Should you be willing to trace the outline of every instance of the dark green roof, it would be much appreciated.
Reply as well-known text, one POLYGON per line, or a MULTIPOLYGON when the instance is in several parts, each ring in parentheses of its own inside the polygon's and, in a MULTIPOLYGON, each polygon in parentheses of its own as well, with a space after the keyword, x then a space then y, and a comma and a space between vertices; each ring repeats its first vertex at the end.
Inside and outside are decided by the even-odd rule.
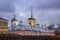
POLYGON ((17 21, 14 17, 11 21, 17 21))
POLYGON ((27 20, 36 20, 34 18, 30 18, 27 20))
POLYGON ((8 21, 8 20, 1 17, 0 18, 0 19, 8 21))

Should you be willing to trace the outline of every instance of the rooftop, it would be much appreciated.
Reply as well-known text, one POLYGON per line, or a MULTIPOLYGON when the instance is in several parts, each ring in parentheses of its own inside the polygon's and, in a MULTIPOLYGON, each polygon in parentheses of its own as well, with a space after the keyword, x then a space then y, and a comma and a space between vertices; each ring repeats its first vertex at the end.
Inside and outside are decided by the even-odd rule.
POLYGON ((5 20, 8 21, 8 20, 1 17, 0 18, 1 20, 5 20))
POLYGON ((27 20, 36 20, 34 18, 30 18, 27 20))

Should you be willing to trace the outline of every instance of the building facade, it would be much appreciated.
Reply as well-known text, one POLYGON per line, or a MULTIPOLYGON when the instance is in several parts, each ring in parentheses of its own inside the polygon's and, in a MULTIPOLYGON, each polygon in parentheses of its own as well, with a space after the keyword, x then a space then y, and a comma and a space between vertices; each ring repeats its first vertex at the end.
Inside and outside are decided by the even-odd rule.
POLYGON ((8 29, 8 20, 5 19, 0 17, 0 34, 4 34, 7 33, 8 29))

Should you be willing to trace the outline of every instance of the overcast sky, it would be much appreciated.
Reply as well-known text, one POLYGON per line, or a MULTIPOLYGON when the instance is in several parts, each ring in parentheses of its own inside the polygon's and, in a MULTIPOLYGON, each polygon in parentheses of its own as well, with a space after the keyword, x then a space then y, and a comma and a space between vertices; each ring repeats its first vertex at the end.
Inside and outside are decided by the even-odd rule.
POLYGON ((33 7, 33 14, 35 15, 33 15, 36 20, 36 23, 41 24, 48 24, 46 25, 51 24, 55 23, 54 24, 58 23, 59 25, 60 21, 60 0, 0 0, 0 17, 2 17, 9 20, 9 24, 10 26, 10 22, 14 15, 15 12, 16 16, 16 19, 20 21, 21 19, 23 22, 23 24, 27 24, 27 20, 30 16, 30 9, 32 5, 33 7))

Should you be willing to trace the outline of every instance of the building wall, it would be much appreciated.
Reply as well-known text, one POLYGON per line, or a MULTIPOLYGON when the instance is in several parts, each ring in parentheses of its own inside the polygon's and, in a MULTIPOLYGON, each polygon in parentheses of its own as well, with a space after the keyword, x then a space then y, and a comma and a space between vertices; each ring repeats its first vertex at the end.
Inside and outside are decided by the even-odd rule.
POLYGON ((7 33, 12 34, 16 34, 29 36, 33 36, 44 35, 55 35, 55 33, 44 32, 40 33, 42 32, 32 31, 11 31, 7 33))
POLYGON ((13 21, 12 24, 14 26, 18 25, 20 23, 17 21, 13 21))
POLYGON ((35 25, 35 20, 28 20, 28 22, 30 25, 31 26, 35 26, 36 24, 35 25))
POLYGON ((8 21, 0 19, 0 34, 3 34, 7 33, 8 29, 8 21))

